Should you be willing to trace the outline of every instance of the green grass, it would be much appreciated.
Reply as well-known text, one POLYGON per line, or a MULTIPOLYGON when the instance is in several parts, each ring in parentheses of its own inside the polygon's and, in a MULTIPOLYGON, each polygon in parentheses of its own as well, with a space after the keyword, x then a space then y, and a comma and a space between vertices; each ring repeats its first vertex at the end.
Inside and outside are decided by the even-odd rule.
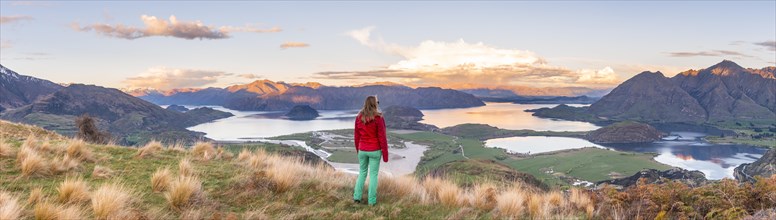
POLYGON ((332 155, 326 159, 330 160, 329 161, 341 163, 359 163, 359 161, 357 157, 357 153, 355 151, 337 150, 333 150, 335 151, 331 151, 332 155))
POLYGON ((614 172, 627 176, 632 175, 638 171, 647 168, 662 170, 670 168, 670 166, 658 163, 652 159, 653 155, 649 154, 623 152, 594 148, 582 148, 584 149, 574 150, 553 154, 536 156, 529 158, 504 161, 506 164, 520 171, 528 173, 533 175, 546 183, 553 185, 564 185, 561 180, 562 176, 567 176, 574 177, 593 182, 610 179, 609 173, 614 172), (543 172, 550 167, 555 172, 551 174, 543 172))

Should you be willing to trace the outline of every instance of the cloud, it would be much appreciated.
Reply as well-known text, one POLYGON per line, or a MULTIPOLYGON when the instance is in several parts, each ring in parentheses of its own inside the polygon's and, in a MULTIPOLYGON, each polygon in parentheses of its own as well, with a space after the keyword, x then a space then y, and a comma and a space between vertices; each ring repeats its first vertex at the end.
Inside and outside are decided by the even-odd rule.
POLYGON ((282 30, 276 27, 269 29, 261 29, 250 26, 239 27, 229 26, 225 26, 217 27, 203 24, 201 21, 180 21, 174 15, 170 16, 169 20, 161 19, 154 16, 142 15, 140 19, 144 22, 144 27, 136 27, 119 24, 112 25, 110 24, 102 24, 98 23, 81 27, 78 23, 73 23, 72 28, 77 31, 87 32, 92 31, 105 36, 132 40, 133 39, 155 36, 173 37, 191 40, 194 39, 220 39, 229 38, 231 32, 248 32, 261 33, 278 32, 282 30))
POLYGON ((253 74, 240 74, 236 76, 239 77, 247 79, 255 79, 263 77, 261 75, 253 74))
POLYGON ((129 88, 143 88, 166 89, 183 88, 200 87, 217 82, 219 78, 226 76, 230 76, 235 74, 217 71, 190 69, 184 69, 161 67, 157 67, 155 68, 151 68, 137 76, 125 79, 122 83, 126 85, 129 88))
POLYGON ((453 42, 443 42, 427 40, 414 47, 404 46, 385 42, 381 39, 373 40, 371 36, 374 26, 345 33, 361 44, 383 52, 403 57, 405 59, 381 69, 362 71, 332 71, 315 73, 312 78, 346 80, 391 80, 414 86, 435 86, 444 85, 448 87, 477 84, 486 87, 510 85, 551 86, 609 86, 614 85, 620 81, 611 67, 605 67, 599 70, 573 70, 557 66, 550 65, 544 58, 531 51, 496 48, 481 42, 475 43, 469 43, 461 39, 453 42))
POLYGON ((668 54, 673 57, 686 57, 707 56, 732 56, 751 57, 751 56, 734 51, 722 50, 713 50, 709 51, 689 52, 669 52, 668 54))
POLYGON ((15 22, 17 22, 25 20, 30 20, 34 19, 30 16, 19 15, 15 15, 13 16, 0 16, 0 24, 7 24, 15 22))
POLYGON ((776 51, 776 41, 763 41, 765 42, 761 42, 753 43, 756 45, 762 46, 772 51, 776 51))
POLYGON ((300 48, 309 47, 310 45, 306 43, 298 42, 286 42, 282 44, 281 43, 280 48, 284 49, 291 48, 300 48))

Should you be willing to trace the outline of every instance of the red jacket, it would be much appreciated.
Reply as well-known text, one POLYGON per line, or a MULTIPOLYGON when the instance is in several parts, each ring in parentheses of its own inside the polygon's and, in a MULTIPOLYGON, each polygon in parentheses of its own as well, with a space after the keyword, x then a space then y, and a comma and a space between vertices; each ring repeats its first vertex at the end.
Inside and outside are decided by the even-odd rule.
POLYGON ((364 123, 360 119, 361 115, 360 114, 355 118, 354 139, 355 146, 357 151, 361 150, 366 151, 373 151, 382 150, 382 157, 384 162, 388 162, 388 146, 386 136, 385 120, 380 116, 375 116, 374 120, 364 123))

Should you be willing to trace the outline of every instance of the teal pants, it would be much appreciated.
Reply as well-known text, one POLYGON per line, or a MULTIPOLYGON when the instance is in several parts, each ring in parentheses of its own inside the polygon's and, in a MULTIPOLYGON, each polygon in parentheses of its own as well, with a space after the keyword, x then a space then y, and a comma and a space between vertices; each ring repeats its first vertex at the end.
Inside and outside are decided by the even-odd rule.
POLYGON ((367 173, 368 172, 370 182, 368 188, 368 205, 375 205, 377 201, 377 197, 378 177, 380 161, 382 154, 380 149, 376 151, 359 151, 358 154, 359 163, 360 167, 358 176, 354 191, 354 200, 362 201, 363 188, 367 173))

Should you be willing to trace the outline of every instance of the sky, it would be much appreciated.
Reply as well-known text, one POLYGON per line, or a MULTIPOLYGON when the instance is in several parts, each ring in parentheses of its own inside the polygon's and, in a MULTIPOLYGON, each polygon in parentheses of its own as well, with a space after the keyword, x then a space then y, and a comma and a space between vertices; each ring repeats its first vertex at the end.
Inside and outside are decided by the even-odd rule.
POLYGON ((610 88, 642 71, 660 71, 669 77, 683 70, 708 67, 727 58, 745 67, 758 68, 776 65, 776 1, 726 1, 646 2, 583 1, 445 2, 361 2, 357 1, 317 2, 169 1, 49 2, 0 1, 0 64, 17 72, 61 83, 81 83, 120 88, 155 88, 220 87, 263 79, 298 83, 313 81, 336 86, 389 81, 415 86, 437 86, 455 88, 503 86, 610 88))

